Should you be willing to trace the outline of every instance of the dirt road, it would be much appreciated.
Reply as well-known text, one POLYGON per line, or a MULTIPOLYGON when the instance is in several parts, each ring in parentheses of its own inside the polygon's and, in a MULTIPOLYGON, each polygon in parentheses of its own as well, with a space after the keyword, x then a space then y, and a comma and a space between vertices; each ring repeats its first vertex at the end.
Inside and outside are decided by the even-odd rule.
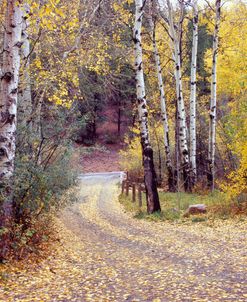
POLYGON ((189 301, 227 301, 242 302, 247 301, 247 237, 246 222, 233 223, 229 221, 218 223, 217 225, 189 224, 153 223, 134 219, 127 214, 116 200, 119 193, 119 174, 92 174, 81 177, 80 184, 80 203, 76 204, 62 213, 58 221, 58 226, 61 236, 61 249, 54 255, 45 261, 33 271, 28 271, 12 275, 7 285, 7 289, 0 291, 0 301, 115 301, 119 302, 126 301, 189 301))

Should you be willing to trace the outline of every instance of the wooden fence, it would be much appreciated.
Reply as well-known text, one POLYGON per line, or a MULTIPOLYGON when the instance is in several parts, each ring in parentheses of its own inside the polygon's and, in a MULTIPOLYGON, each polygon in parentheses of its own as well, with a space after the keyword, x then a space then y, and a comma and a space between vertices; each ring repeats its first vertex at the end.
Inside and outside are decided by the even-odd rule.
POLYGON ((133 195, 132 196, 132 202, 136 202, 138 199, 138 206, 141 207, 142 207, 142 192, 146 193, 144 184, 132 182, 131 181, 127 179, 122 182, 122 194, 124 194, 127 196, 133 195))

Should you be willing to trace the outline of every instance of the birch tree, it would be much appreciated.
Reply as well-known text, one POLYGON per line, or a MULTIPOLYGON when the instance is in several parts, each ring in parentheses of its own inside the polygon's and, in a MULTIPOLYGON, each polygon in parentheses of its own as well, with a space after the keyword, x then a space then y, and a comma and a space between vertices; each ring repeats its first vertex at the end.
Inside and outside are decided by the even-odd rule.
MULTIPOLYGON (((175 14, 170 0, 166 0, 167 8, 167 15, 165 12, 165 4, 163 0, 158 0, 162 16, 168 24, 168 29, 171 42, 171 47, 173 52, 173 56, 175 67, 174 75, 176 83, 177 109, 177 115, 179 130, 179 143, 180 157, 183 173, 184 187, 186 191, 190 190, 190 167, 188 147, 188 143, 187 132, 185 107, 184 103, 182 81, 181 58, 181 38, 182 34, 181 32, 182 28, 181 19, 178 26, 180 29, 177 33, 176 28, 173 17, 174 18, 175 14)), ((183 9, 183 4, 179 6, 183 9)), ((177 171, 177 175, 179 175, 179 171, 177 171)))
MULTIPOLYGON (((22 44, 21 40, 22 26, 22 19, 23 15, 22 10, 22 1, 14 0, 8 0, 7 5, 5 23, 4 43, 3 54, 3 64, 1 80, 0 111, 0 181, 3 195, 3 201, 1 207, 1 219, 0 226, 9 227, 12 218, 13 212, 12 183, 11 185, 14 168, 15 150, 16 128, 17 100, 19 76, 20 62, 20 49, 22 44)), ((1 253, 0 257, 3 257, 6 252, 5 240, 1 238, 1 244, 0 249, 1 253)))
POLYGON ((192 4, 193 13, 192 28, 193 26, 192 37, 192 45, 191 68, 191 78, 190 87, 191 85, 190 94, 190 153, 191 173, 192 171, 191 179, 192 185, 195 184, 197 174, 196 161, 196 94, 197 76, 196 78, 197 70, 197 60, 198 38, 198 9, 197 0, 194 0, 192 4))
POLYGON ((211 85, 211 97, 210 104, 209 121, 210 119, 209 128, 209 135, 208 156, 208 185, 213 191, 215 186, 215 164, 216 130, 216 116, 217 94, 217 66, 218 44, 218 38, 220 21, 221 13, 221 0, 216 0, 215 3, 216 10, 215 25, 213 39, 213 49, 212 62, 211 85))
POLYGON ((24 7, 22 27, 22 39, 21 56, 23 63, 22 77, 20 79, 21 83, 20 84, 18 98, 18 123, 22 128, 26 127, 30 128, 32 124, 30 122, 31 117, 32 113, 32 105, 31 90, 30 67, 30 42, 28 32, 29 23, 28 16, 29 18, 30 9, 29 5, 25 2, 24 7))
POLYGON ((166 159, 166 166, 168 174, 168 187, 170 192, 174 191, 174 171, 172 165, 170 146, 169 131, 168 116, 167 118, 166 100, 164 86, 164 84, 162 76, 162 71, 161 66, 160 57, 157 45, 155 31, 155 27, 152 16, 149 16, 149 25, 151 33, 153 48, 154 57, 156 66, 158 83, 160 93, 160 97, 161 113, 163 125, 164 133, 164 140, 166 159))
POLYGON ((152 213, 156 211, 160 211, 160 206, 158 193, 157 188, 156 172, 155 171, 153 157, 153 151, 150 142, 148 126, 148 111, 147 107, 145 87, 143 67, 142 56, 142 48, 141 39, 142 23, 144 8, 145 1, 141 0, 135 0, 135 21, 133 35, 134 46, 135 60, 136 82, 137 99, 138 105, 138 110, 140 129, 144 171, 144 179, 146 191, 147 201, 147 209, 148 213, 152 213))

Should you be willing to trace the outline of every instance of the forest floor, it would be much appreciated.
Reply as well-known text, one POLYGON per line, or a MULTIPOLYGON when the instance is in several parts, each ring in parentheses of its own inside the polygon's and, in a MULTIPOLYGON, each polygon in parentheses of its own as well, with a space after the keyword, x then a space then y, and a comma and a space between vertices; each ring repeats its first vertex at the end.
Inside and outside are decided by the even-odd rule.
MULTIPOLYGON (((119 153, 118 153, 121 148, 121 144, 117 143, 119 144, 102 144, 98 146, 100 147, 86 148, 84 147, 85 152, 81 152, 79 161, 84 173, 95 172, 105 172, 120 171, 119 158, 119 153)), ((81 151, 83 150, 81 146, 77 148, 81 151)))
POLYGON ((0 301, 96 301, 110 302, 134 301, 149 302, 190 301, 234 301, 243 302, 247 301, 247 232, 246 222, 228 220, 219 222, 214 225, 198 224, 153 223, 149 221, 133 219, 118 201, 119 190, 118 177, 108 174, 98 176, 82 177, 80 184, 80 201, 62 212, 56 220, 56 224, 60 239, 57 243, 57 249, 53 251, 52 255, 38 265, 27 267, 23 270, 11 270, 5 272, 5 280, 0 289, 0 301))

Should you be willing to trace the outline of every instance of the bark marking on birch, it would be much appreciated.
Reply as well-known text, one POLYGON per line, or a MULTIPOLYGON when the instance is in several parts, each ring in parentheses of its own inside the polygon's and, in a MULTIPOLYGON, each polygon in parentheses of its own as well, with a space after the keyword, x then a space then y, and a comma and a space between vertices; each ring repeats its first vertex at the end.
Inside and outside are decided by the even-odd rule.
POLYGON ((148 119, 148 112, 147 107, 145 87, 143 67, 142 60, 142 49, 141 40, 142 20, 144 11, 144 7, 145 1, 141 0, 135 0, 135 5, 136 9, 135 14, 135 24, 133 32, 134 49, 135 57, 136 84, 139 120, 141 136, 141 142, 143 155, 144 177, 145 184, 147 195, 147 207, 149 214, 160 210, 159 196, 158 196, 156 175, 154 166, 153 157, 153 151, 150 142, 149 138, 148 119))
POLYGON ((213 50, 212 63, 211 86, 211 97, 210 101, 209 124, 209 136, 208 157, 208 183, 211 189, 214 190, 215 184, 215 160, 216 138, 216 116, 217 94, 217 66, 218 44, 218 40, 221 12, 221 0, 216 0, 215 4, 216 8, 215 26, 214 30, 213 41, 213 50))
POLYGON ((22 45, 21 37, 22 27, 22 16, 23 14, 21 5, 21 1, 9 0, 8 3, 6 15, 6 25, 4 37, 3 62, 3 67, 1 81, 0 115, 0 181, 11 178, 14 168, 15 146, 16 124, 17 104, 18 84, 19 80, 20 58, 20 49, 22 45))
POLYGON ((197 61, 198 39, 198 11, 197 0, 194 0, 193 5, 192 3, 193 9, 193 19, 192 23, 193 29, 192 47, 191 68, 191 74, 190 107, 190 160, 192 172, 192 175, 193 183, 195 183, 197 174, 196 161, 196 92, 197 80, 196 76, 197 68, 197 61))
POLYGON ((178 113, 179 135, 179 146, 182 166, 184 177, 184 184, 185 190, 190 190, 190 167, 188 147, 187 129, 186 122, 186 117, 184 101, 183 94, 182 79, 181 60, 180 41, 181 33, 176 33, 174 21, 173 22, 174 13, 172 5, 170 1, 171 0, 167 0, 168 13, 169 33, 171 40, 171 46, 173 51, 173 55, 175 64, 175 70, 174 75, 175 73, 176 87, 177 103, 178 113))
POLYGON ((161 115, 163 124, 164 134, 164 140, 166 159, 166 165, 168 173, 168 183, 169 191, 174 191, 174 175, 172 164, 170 148, 169 131, 169 127, 167 114, 166 103, 164 84, 162 76, 162 71, 161 66, 160 57, 156 41, 155 30, 154 21, 153 23, 152 16, 149 16, 149 25, 151 33, 155 63, 156 67, 158 82, 158 86, 160 91, 160 95, 161 115))

